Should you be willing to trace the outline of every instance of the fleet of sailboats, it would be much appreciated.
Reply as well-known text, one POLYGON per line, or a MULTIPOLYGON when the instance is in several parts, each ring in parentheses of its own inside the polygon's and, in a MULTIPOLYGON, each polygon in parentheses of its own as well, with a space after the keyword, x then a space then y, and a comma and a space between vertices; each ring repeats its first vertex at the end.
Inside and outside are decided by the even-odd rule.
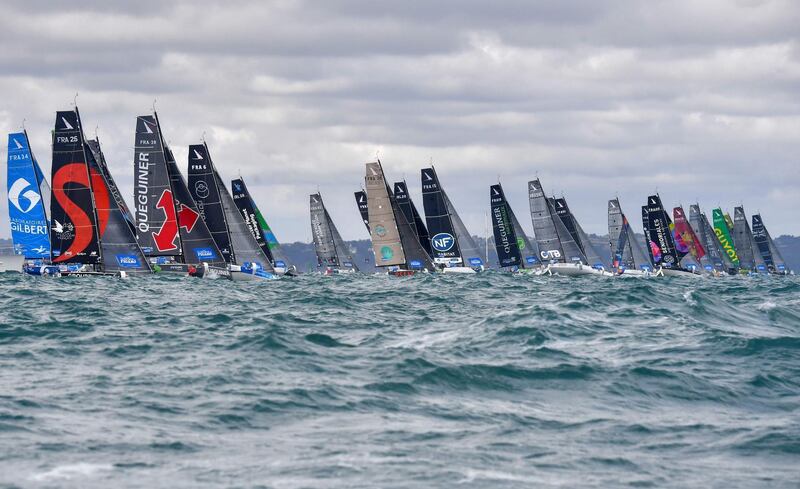
MULTIPOLYGON (((134 187, 133 206, 127 204, 110 171, 99 139, 86 139, 78 107, 57 113, 52 136, 51 188, 35 157, 26 131, 9 134, 7 163, 9 215, 15 254, 24 258, 23 272, 32 275, 71 276, 125 276, 157 272, 186 274, 196 277, 241 280, 269 280, 298 274, 297 267, 290 262, 241 176, 231 181, 230 191, 213 162, 206 142, 189 146, 185 179, 164 136, 156 111, 136 118, 133 164, 134 187)), ((713 208, 710 220, 697 203, 689 206, 688 217, 682 205, 667 213, 658 194, 650 195, 641 209, 644 238, 636 234, 617 197, 608 201, 608 249, 604 252, 585 232, 564 197, 548 196, 538 178, 527 183, 533 233, 529 236, 514 213, 500 182, 489 187, 489 215, 499 269, 516 273, 548 276, 643 277, 669 276, 785 275, 792 274, 759 213, 748 219, 743 206, 735 206, 733 219, 721 208, 713 208)), ((415 204, 404 179, 389 186, 381 161, 365 163, 364 187, 354 194, 359 213, 370 237, 376 266, 397 277, 431 272, 472 274, 486 270, 488 260, 458 214, 432 165, 420 171, 424 215, 415 204)), ((359 272, 351 248, 344 242, 318 192, 309 196, 311 230, 320 273, 331 275, 359 272)))

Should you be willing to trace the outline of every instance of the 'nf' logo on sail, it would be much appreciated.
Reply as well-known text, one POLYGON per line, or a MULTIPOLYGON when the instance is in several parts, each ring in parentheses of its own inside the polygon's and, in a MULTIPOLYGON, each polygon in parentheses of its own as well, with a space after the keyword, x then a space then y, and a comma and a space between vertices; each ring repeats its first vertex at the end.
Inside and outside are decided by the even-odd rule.
POLYGON ((62 116, 62 120, 64 124, 64 129, 68 130, 72 130, 75 128, 63 117, 62 116))
POLYGON ((442 252, 446 252, 453 248, 455 241, 452 235, 448 233, 439 233, 434 236, 431 240, 432 246, 436 251, 442 252))

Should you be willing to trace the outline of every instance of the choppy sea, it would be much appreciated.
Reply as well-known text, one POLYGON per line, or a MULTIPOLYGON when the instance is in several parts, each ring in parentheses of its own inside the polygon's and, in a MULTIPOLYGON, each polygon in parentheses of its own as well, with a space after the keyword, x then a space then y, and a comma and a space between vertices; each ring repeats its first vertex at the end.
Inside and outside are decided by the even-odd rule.
POLYGON ((422 276, 402 279, 383 276, 308 276, 254 284, 166 277, 40 279, 0 273, 0 487, 144 487, 151 488, 240 487, 292 488, 363 487, 797 487, 800 483, 800 278, 646 279, 540 278, 488 272, 477 276, 422 276))

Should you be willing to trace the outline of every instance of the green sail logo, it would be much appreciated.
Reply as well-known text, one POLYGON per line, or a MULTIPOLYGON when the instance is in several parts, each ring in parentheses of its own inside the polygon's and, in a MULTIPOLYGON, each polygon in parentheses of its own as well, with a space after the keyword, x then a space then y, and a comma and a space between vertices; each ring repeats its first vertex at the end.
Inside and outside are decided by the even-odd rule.
POLYGON ((721 209, 714 209, 713 211, 714 231, 721 246, 724 251, 732 261, 734 265, 738 267, 739 263, 739 259, 734 248, 733 243, 727 223, 721 209))

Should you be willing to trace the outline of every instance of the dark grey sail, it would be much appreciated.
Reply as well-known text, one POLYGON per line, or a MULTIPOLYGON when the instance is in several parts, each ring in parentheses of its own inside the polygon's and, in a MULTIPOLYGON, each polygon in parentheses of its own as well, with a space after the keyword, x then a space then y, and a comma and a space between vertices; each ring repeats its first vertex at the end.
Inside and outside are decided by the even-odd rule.
POLYGON ((757 246, 767 267, 771 273, 782 274, 787 274, 789 271, 783 258, 766 227, 760 214, 754 214, 752 217, 752 232, 757 246))
POLYGON ((112 196, 120 211, 124 219, 134 233, 136 228, 135 221, 124 199, 109 170, 98 139, 86 141, 88 147, 98 166, 105 178, 112 196))
POLYGON ((578 233, 564 200, 564 204, 567 214, 565 219, 558 215, 559 211, 563 212, 563 209, 556 209, 555 204, 557 199, 547 199, 547 203, 549 207, 560 242, 565 254, 565 261, 571 263, 580 263, 587 264, 589 263, 581 247, 580 238, 576 239, 578 233), (572 230, 571 232, 564 222, 573 222, 572 230))
POLYGON ((319 267, 334 269, 351 269, 358 272, 358 267, 356 266, 337 229, 325 207, 320 193, 310 194, 310 219, 312 235, 319 267))
POLYGON ((464 264, 456 233, 447 202, 434 168, 421 169, 421 177, 423 204, 428 231, 431 237, 432 255, 435 263, 447 265, 451 263, 464 264))
POLYGON ((705 270, 710 271, 727 272, 729 267, 725 264, 719 244, 712 232, 709 234, 710 229, 704 216, 701 212, 698 204, 690 205, 689 222, 707 254, 701 260, 701 264, 705 270))
POLYGON ((529 200, 534 236, 541 260, 546 263, 553 262, 565 262, 565 256, 558 233, 556 229, 554 212, 551 212, 551 206, 542 188, 540 181, 537 179, 528 183, 529 200))
POLYGON ((163 141, 155 115, 137 116, 134 152, 134 207, 138 241, 146 256, 166 256, 178 261, 182 253, 174 202, 164 154, 163 141))
POLYGON ((619 200, 615 198, 608 201, 608 217, 609 243, 611 254, 612 264, 612 268, 637 269, 637 265, 634 257, 632 243, 635 239, 629 225, 627 219, 622 211, 619 200))
POLYGON ((523 261, 517 241, 516 231, 512 222, 510 214, 510 208, 507 202, 501 185, 499 183, 490 187, 489 191, 490 201, 490 212, 496 251, 498 256, 498 260, 500 267, 505 267, 515 269, 519 267, 524 267, 523 261))
POLYGON ((188 186, 196 203, 200 214, 207 226, 225 262, 230 263, 237 263, 231 244, 231 238, 226 216, 221 200, 221 191, 218 187, 213 165, 205 143, 189 146, 188 163, 188 186))
POLYGON ((205 221, 201 216, 198 205, 192 196, 169 147, 164 145, 167 168, 173 193, 183 254, 182 262, 192 264, 207 263, 214 266, 223 267, 226 263, 222 253, 215 242, 205 221))
POLYGON ((597 269, 605 269, 605 262, 575 217, 570 211, 565 199, 561 198, 556 200, 563 202, 564 206, 566 207, 569 218, 573 225, 578 239, 576 241, 583 253, 587 264, 597 269))
POLYGON ((463 262, 469 266, 474 267, 479 267, 484 266, 481 251, 474 239, 467 229, 446 193, 442 190, 448 211, 450 215, 459 245, 463 262))
POLYGON ((87 146, 91 149, 87 152, 89 173, 95 209, 97 213, 103 271, 117 271, 150 273, 152 271, 138 243, 130 222, 125 216, 125 204, 118 201, 121 197, 105 164, 99 162, 102 157, 99 141, 87 141, 87 146))
POLYGON ((652 195, 648 197, 647 205, 642 206, 642 218, 646 238, 649 242, 649 250, 651 262, 655 266, 662 266, 668 268, 679 268, 680 259, 683 255, 679 255, 676 249, 672 232, 669 225, 671 221, 664 209, 659 195, 652 195))
POLYGON ((251 233, 226 186, 212 163, 212 170, 218 187, 222 205, 229 231, 235 264, 242 265, 246 263, 254 263, 267 272, 273 272, 274 268, 251 233))
POLYGON ((355 198, 358 209, 363 222, 369 234, 370 231, 369 224, 368 206, 367 201, 367 196, 365 191, 361 190, 354 193, 355 198))
POLYGON ((738 206, 734 208, 734 219, 733 236, 736 253, 739 258, 740 269, 757 272, 766 273, 767 268, 763 258, 757 249, 746 215, 742 206, 738 206))
POLYGON ((431 247, 430 236, 424 222, 408 192, 407 185, 405 181, 395 182, 393 196, 397 204, 401 210, 407 221, 411 226, 420 244, 428 256, 432 256, 433 251, 431 247))

